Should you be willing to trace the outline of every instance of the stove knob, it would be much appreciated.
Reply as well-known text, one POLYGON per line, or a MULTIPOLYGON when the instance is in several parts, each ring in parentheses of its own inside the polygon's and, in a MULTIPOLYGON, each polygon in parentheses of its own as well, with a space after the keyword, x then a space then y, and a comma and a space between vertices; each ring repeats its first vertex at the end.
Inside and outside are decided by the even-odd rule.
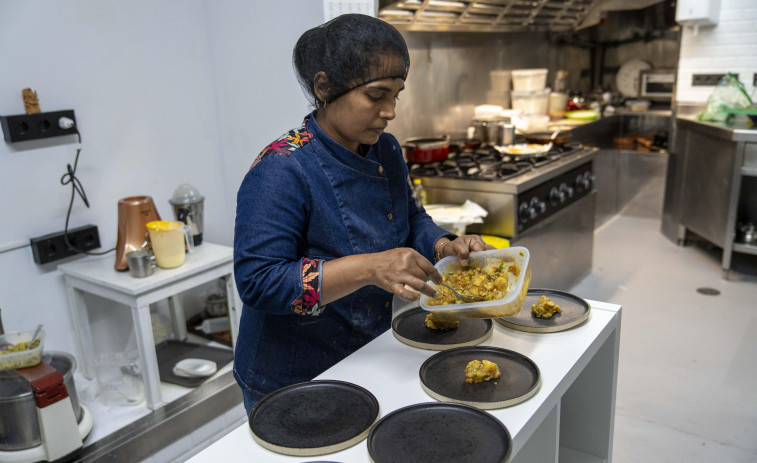
POLYGON ((519 216, 521 220, 525 222, 534 218, 537 216, 537 211, 534 207, 525 202, 520 205, 519 210, 519 216))
POLYGON ((556 205, 564 202, 565 200, 565 194, 556 187, 553 187, 550 191, 550 200, 551 204, 556 205))
POLYGON ((540 214, 545 212, 547 208, 545 201, 541 201, 537 198, 535 197, 531 199, 530 205, 534 210, 536 215, 540 214))
POLYGON ((568 186, 564 183, 561 183, 559 188, 562 193, 564 193, 565 197, 568 199, 572 198, 574 193, 574 189, 573 188, 568 186))
POLYGON ((588 171, 583 174, 583 176, 586 186, 587 189, 590 189, 594 182, 595 178, 593 174, 589 171, 588 171))
POLYGON ((536 216, 536 211, 531 207, 530 207, 528 203, 524 202, 519 207, 519 217, 521 221, 525 222, 532 219, 536 216))
POLYGON ((575 187, 577 191, 581 192, 581 191, 590 189, 590 181, 587 179, 582 175, 578 175, 576 178, 575 183, 575 187))

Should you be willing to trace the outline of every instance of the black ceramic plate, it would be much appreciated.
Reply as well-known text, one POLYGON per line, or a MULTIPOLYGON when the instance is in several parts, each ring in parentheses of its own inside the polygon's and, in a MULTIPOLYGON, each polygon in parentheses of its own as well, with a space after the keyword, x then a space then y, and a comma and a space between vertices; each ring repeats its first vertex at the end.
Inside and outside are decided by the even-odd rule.
POLYGON ((461 403, 484 409, 504 408, 525 401, 536 393, 540 385, 540 373, 536 364, 527 357, 514 351, 493 347, 462 347, 448 350, 435 354, 424 362, 420 369, 421 384, 426 393, 437 400, 461 403), (469 384, 465 382, 465 367, 471 360, 485 360, 496 363, 500 370, 502 376, 495 380, 469 384))
POLYGON ((493 324, 491 319, 469 319, 461 320, 459 325, 456 329, 443 331, 430 329, 425 326, 425 317, 429 312, 420 308, 415 308, 406 311, 396 317, 392 322, 392 330, 395 337, 402 342, 411 346, 431 350, 444 350, 456 347, 471 346, 479 344, 491 336, 493 332, 493 324))
POLYGON ((564 331, 580 324, 587 320, 590 315, 590 306, 585 300, 566 292, 548 289, 529 289, 522 309, 517 315, 495 319, 498 323, 517 330, 541 333, 564 331), (531 306, 536 303, 542 294, 546 296, 561 308, 561 312, 547 319, 535 317, 532 313, 531 306))
POLYGON ((511 437, 506 427, 490 414, 469 406, 450 403, 421 403, 396 410, 380 420, 370 432, 367 443, 369 454, 372 462, 377 463, 402 462, 419 462, 450 463, 465 462, 488 463, 503 463, 509 461, 512 447, 511 437))
POLYGON ((311 456, 328 454, 348 448, 365 439, 379 415, 379 406, 375 397, 362 387, 346 382, 325 380, 300 383, 282 388, 263 397, 254 407, 249 417, 249 425, 255 440, 263 447, 282 454, 298 456, 311 456))

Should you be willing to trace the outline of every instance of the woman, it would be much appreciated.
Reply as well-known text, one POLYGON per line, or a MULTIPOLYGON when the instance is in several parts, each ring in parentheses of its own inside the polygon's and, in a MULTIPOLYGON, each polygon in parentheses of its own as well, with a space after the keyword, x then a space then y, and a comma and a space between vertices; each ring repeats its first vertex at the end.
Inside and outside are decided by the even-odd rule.
POLYGON ((491 249, 477 236, 455 236, 436 226, 423 209, 416 207, 400 145, 392 135, 383 132, 395 115, 395 104, 409 71, 409 54, 400 32, 384 22, 366 15, 346 14, 302 34, 294 49, 293 62, 300 81, 315 110, 300 125, 266 147, 255 160, 239 188, 234 242, 235 278, 244 306, 235 355, 234 374, 243 391, 247 413, 262 396, 284 386, 311 379, 390 328, 392 295, 413 301, 419 294, 436 295, 426 282, 442 280, 431 261, 456 254, 465 264, 470 252, 491 249))

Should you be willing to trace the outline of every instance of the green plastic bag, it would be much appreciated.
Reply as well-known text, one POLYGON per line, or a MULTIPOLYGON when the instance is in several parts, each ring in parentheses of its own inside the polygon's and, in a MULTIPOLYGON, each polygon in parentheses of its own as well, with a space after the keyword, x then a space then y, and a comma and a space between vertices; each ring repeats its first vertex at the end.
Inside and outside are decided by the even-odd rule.
POLYGON ((745 89, 742 83, 734 74, 728 72, 720 81, 713 92, 708 98, 705 110, 696 117, 700 120, 704 121, 725 122, 730 115, 727 109, 737 109, 746 108, 752 105, 752 101, 745 89))

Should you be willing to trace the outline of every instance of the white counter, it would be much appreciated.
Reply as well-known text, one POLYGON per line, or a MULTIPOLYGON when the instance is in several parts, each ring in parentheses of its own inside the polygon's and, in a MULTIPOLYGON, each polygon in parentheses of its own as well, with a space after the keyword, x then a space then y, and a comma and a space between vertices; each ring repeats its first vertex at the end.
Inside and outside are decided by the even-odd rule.
MULTIPOLYGON (((527 401, 508 408, 488 411, 507 427, 513 439, 511 462, 607 462, 611 461, 621 310, 621 306, 588 300, 592 307, 590 319, 584 324, 563 332, 539 334, 516 331, 494 323, 494 336, 480 345, 505 348, 524 354, 536 363, 540 370, 542 383, 539 391, 527 401)), ((352 382, 365 388, 375 395, 379 403, 381 417, 395 410, 412 404, 435 401, 422 390, 418 374, 421 364, 437 352, 414 348, 399 342, 389 330, 315 379, 331 379, 352 382)), ((253 440, 248 424, 244 424, 190 459, 190 463, 247 462, 307 462, 327 460, 337 462, 370 462, 366 440, 346 450, 320 457, 294 457, 277 454, 262 447, 253 440)))

